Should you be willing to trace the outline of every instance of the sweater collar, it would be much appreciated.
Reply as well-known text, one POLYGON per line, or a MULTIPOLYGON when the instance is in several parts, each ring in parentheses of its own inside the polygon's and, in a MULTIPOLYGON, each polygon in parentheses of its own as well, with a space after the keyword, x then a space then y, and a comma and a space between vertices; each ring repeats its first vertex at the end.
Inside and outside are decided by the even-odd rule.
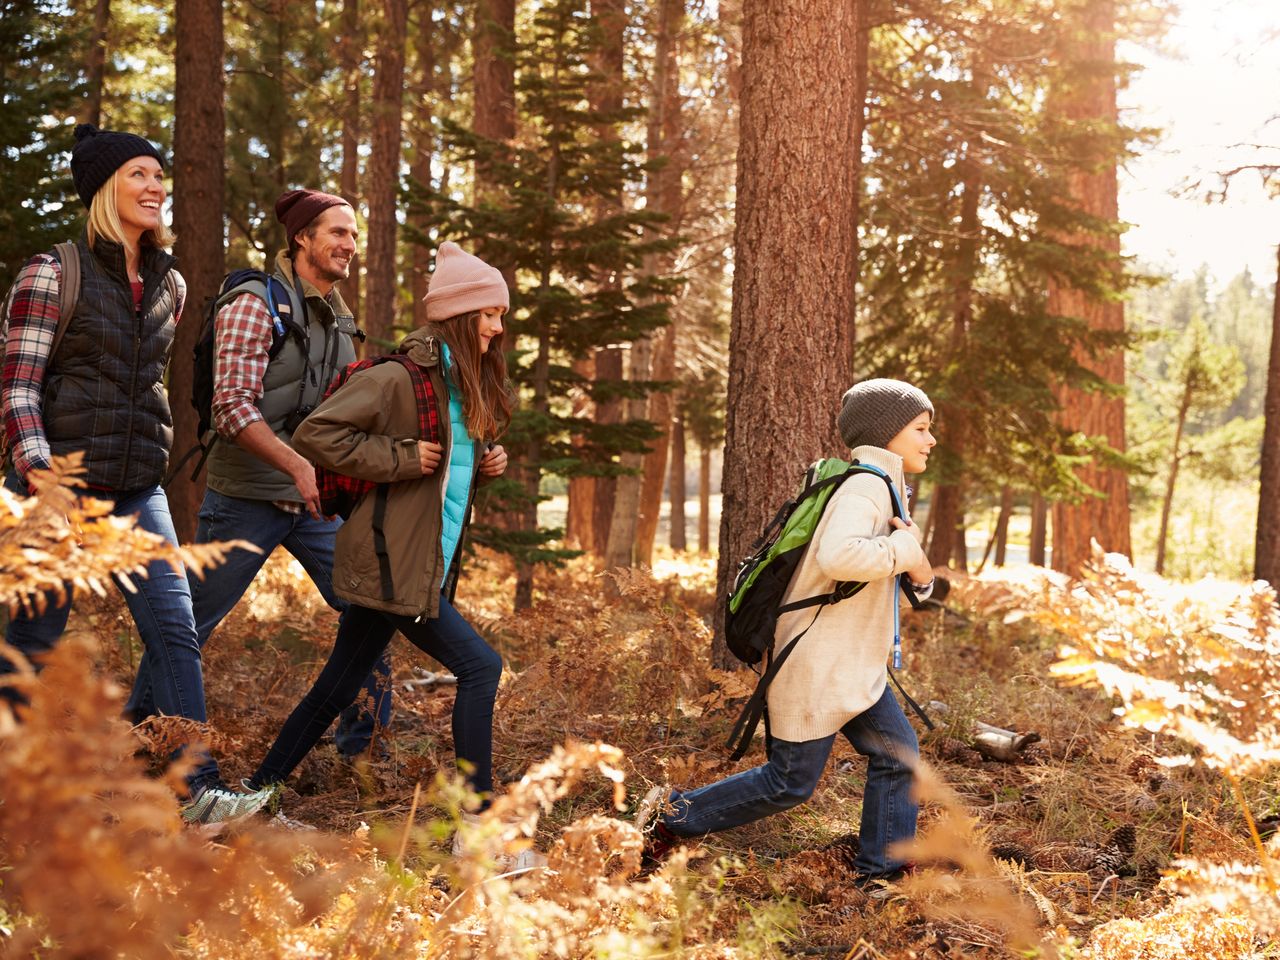
POLYGON ((881 447, 869 445, 862 445, 853 449, 852 453, 854 458, 862 463, 877 467, 886 472, 892 480, 899 492, 905 494, 905 479, 902 457, 881 447))
MULTIPOLYGON (((299 277, 304 297, 308 299, 314 298, 327 304, 335 317, 342 316, 349 317, 353 315, 342 298, 336 283, 332 287, 328 296, 322 295, 318 289, 304 277, 299 277)), ((276 268, 278 273, 292 285, 295 278, 293 263, 287 249, 278 252, 276 258, 276 268)))

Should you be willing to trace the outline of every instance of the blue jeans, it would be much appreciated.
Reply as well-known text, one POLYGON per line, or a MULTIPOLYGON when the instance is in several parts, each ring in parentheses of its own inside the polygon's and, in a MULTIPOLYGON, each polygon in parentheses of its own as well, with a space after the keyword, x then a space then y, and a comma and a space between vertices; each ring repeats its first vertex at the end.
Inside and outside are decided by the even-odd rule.
MULTIPOLYGON (((302 565, 328 605, 342 611, 346 604, 335 595, 332 582, 335 537, 341 520, 316 520, 306 514, 292 514, 268 502, 231 497, 207 489, 200 511, 196 537, 198 543, 243 539, 252 542, 263 551, 259 555, 246 550, 233 550, 222 564, 208 571, 203 580, 190 577, 197 641, 202 648, 213 631, 240 600, 271 553, 279 546, 284 546, 302 565)), ((391 723, 390 667, 386 659, 380 657, 366 681, 367 692, 379 706, 377 718, 362 710, 334 737, 343 753, 358 753, 367 748, 376 728, 383 729, 391 723)), ((154 713, 151 673, 143 664, 125 710, 136 722, 154 713)))
POLYGON ((442 595, 437 619, 414 619, 350 605, 342 621, 333 650, 314 685, 290 715, 251 782, 256 788, 285 780, 311 750, 340 711, 358 695, 362 680, 397 630, 422 651, 435 658, 458 678, 457 693, 451 720, 456 759, 466 767, 470 787, 479 794, 492 792, 492 726, 494 703, 501 673, 501 659, 442 595))
MULTIPOLYGON (((138 672, 147 674, 157 712, 206 722, 206 713, 200 653, 187 577, 162 561, 154 561, 147 566, 147 576, 131 578, 137 591, 125 590, 116 580, 135 622, 145 650, 138 672)), ((29 617, 19 611, 9 624, 5 639, 29 659, 37 658, 51 650, 64 632, 70 612, 70 605, 56 606, 51 595, 45 615, 29 617)), ((165 494, 158 485, 144 490, 114 497, 113 515, 121 516, 137 515, 138 526, 176 544, 177 539, 165 494)), ((217 767, 206 757, 204 762, 188 776, 188 782, 194 790, 217 778, 217 767)), ((15 473, 10 473, 4 483, 11 490, 24 496, 28 492, 15 473)), ((12 664, 0 657, 0 675, 12 672, 12 664)), ((10 690, 0 687, 0 694, 13 701, 22 699, 10 690)), ((95 498, 112 500, 111 492, 90 491, 95 498)))
MULTIPOLYGON (((861 850, 853 866, 863 876, 877 876, 892 872, 904 863, 889 854, 889 846, 915 837, 918 807, 911 795, 911 784, 919 753, 915 734, 888 686, 877 703, 847 723, 840 731, 857 751, 869 759, 860 826, 861 850)), ((771 739, 768 763, 690 792, 674 792, 670 800, 673 809, 661 819, 670 832, 683 837, 699 836, 743 825, 801 804, 812 795, 836 740, 834 735, 804 743, 771 739)))

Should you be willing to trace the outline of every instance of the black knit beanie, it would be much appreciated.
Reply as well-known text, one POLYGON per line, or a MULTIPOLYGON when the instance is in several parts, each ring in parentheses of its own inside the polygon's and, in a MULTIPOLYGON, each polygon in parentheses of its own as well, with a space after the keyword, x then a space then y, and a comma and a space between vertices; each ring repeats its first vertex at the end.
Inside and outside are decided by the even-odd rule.
POLYGON ((74 131, 75 143, 72 149, 71 170, 75 188, 86 209, 90 207, 94 196, 121 166, 134 157, 149 156, 164 166, 164 158, 156 146, 146 139, 131 133, 102 130, 91 124, 78 124, 74 131))
POLYGON ((870 445, 884 448, 903 429, 922 413, 934 414, 934 409, 927 395, 920 389, 906 382, 884 378, 861 381, 845 392, 837 421, 842 439, 851 449, 861 445, 870 445))

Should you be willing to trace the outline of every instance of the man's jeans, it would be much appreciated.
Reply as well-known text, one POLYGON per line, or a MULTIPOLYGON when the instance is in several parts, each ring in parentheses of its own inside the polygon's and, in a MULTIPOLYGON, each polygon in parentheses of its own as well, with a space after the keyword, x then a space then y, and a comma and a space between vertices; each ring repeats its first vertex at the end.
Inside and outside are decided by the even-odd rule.
MULTIPOLYGON (((202 648, 212 632, 239 601, 275 547, 283 546, 299 561, 329 606, 344 611, 346 604, 335 595, 332 582, 335 537, 341 520, 316 520, 307 514, 294 514, 280 509, 272 503, 227 496, 208 489, 200 510, 196 541, 200 543, 245 539, 260 547, 262 554, 236 549, 226 557, 226 562, 208 571, 204 579, 190 578, 197 640, 202 648)), ((380 657, 367 677, 360 703, 371 697, 377 708, 376 717, 358 706, 340 726, 335 738, 339 751, 351 755, 367 749, 376 729, 384 729, 391 721, 390 665, 385 657, 380 657)), ((142 665, 126 710, 138 720, 153 713, 151 672, 142 665)))
MULTIPOLYGON (((904 863, 888 853, 891 845, 915 837, 918 806, 910 795, 913 773, 919 757, 916 735, 887 686, 878 703, 848 722, 840 731, 857 751, 869 760, 863 800, 860 833, 861 849, 854 865, 858 873, 871 877, 890 873, 904 863)), ((674 792, 670 800, 673 810, 661 820, 677 836, 692 837, 736 827, 793 807, 811 797, 834 745, 835 734, 824 738, 800 743, 771 739, 768 763, 690 792, 674 792)))
MULTIPOLYGON (((154 699, 154 708, 163 714, 206 722, 206 714, 200 652, 193 614, 192 598, 187 578, 164 561, 154 561, 147 566, 147 576, 130 578, 137 591, 130 592, 117 582, 135 622, 145 650, 139 670, 153 680, 148 683, 154 699)), ((29 617, 19 611, 9 623, 6 641, 30 659, 51 651, 65 629, 71 605, 56 606, 51 594, 48 608, 43 616, 29 617)), ((177 539, 165 493, 157 486, 115 498, 114 516, 138 515, 138 526, 176 544, 177 539)), ((205 784, 209 776, 217 778, 216 765, 203 764, 187 778, 193 790, 205 784)), ((8 489, 25 496, 28 490, 13 472, 4 480, 8 489)), ((14 666, 0 657, 0 674, 11 673, 14 666)), ((114 499, 111 493, 90 491, 91 496, 107 500, 114 499)), ((9 690, 0 687, 0 694, 10 699, 19 699, 9 690)))
POLYGON ((492 729, 494 705, 502 668, 502 660, 442 595, 437 619, 413 618, 373 610, 357 605, 350 606, 337 633, 334 648, 315 683, 291 714, 250 783, 256 788, 285 780, 318 741, 338 713, 358 694, 361 682, 375 659, 381 655, 397 630, 422 651, 438 660, 457 677, 458 687, 452 714, 452 730, 456 759, 466 766, 469 784, 476 793, 487 794, 492 791, 492 729))

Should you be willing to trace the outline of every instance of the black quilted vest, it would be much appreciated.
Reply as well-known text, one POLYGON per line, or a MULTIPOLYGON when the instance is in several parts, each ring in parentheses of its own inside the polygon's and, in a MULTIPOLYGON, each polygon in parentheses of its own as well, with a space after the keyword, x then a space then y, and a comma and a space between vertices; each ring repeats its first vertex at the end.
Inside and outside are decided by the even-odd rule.
POLYGON ((83 285, 70 325, 47 372, 43 406, 45 431, 54 455, 84 450, 87 482, 91 487, 123 493, 136 491, 158 484, 164 476, 172 440, 172 419, 163 378, 175 332, 175 303, 164 278, 177 262, 172 256, 155 248, 143 247, 141 272, 144 288, 141 310, 135 310, 122 246, 99 238, 91 253, 84 237, 78 241, 83 285))

